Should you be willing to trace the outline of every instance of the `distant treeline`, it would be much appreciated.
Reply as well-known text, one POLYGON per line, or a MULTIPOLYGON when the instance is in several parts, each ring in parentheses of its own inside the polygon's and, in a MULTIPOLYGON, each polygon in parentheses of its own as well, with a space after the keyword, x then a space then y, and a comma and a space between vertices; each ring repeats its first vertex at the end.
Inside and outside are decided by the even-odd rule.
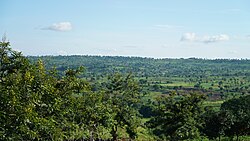
POLYGON ((215 60, 203 59, 192 58, 186 59, 159 59, 136 57, 132 57, 110 56, 80 56, 75 55, 71 56, 39 56, 41 57, 33 56, 27 57, 32 61, 36 60, 41 59, 43 60, 47 68, 55 67, 61 71, 67 70, 69 68, 76 68, 80 66, 84 66, 87 70, 87 74, 90 73, 97 75, 101 73, 102 74, 113 72, 117 72, 126 73, 132 72, 136 76, 164 76, 175 75, 184 76, 193 75, 197 76, 210 75, 220 76, 237 75, 250 75, 250 60, 246 59, 213 59, 215 60))

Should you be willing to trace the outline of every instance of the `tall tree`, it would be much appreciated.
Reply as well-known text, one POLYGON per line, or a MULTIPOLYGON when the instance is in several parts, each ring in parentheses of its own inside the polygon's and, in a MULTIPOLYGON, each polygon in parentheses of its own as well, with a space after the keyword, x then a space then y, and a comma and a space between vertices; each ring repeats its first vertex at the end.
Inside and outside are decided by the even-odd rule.
POLYGON ((71 70, 67 71, 65 77, 62 78, 58 76, 56 71, 47 71, 41 60, 34 64, 30 63, 21 53, 13 51, 9 46, 9 42, 2 41, 0 44, 0 72, 1 76, 0 85, 0 140, 54 140, 77 139, 75 135, 80 130, 78 124, 74 118, 76 109, 74 109, 76 99, 76 95, 83 91, 87 90, 87 84, 77 78, 77 74, 82 70, 71 70), (76 129, 79 129, 77 132, 76 129))
POLYGON ((124 77, 120 74, 117 73, 109 77, 108 83, 106 84, 106 88, 105 92, 106 94, 106 98, 109 104, 111 105, 112 109, 112 116, 113 114, 111 129, 112 140, 117 140, 118 136, 118 128, 125 128, 127 133, 129 134, 130 138, 134 139, 136 136, 136 129, 140 123, 139 120, 140 115, 137 109, 140 101, 140 89, 138 83, 133 78, 131 74, 130 74, 125 77, 124 77))

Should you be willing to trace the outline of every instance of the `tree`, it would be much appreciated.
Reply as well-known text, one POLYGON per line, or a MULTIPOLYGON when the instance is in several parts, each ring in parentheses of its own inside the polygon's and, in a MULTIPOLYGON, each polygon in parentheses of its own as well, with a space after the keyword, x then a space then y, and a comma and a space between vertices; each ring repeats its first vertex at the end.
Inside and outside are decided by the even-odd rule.
POLYGON ((111 130, 112 140, 117 140, 118 136, 118 128, 125 128, 127 133, 129 134, 130 138, 134 139, 136 136, 136 129, 140 123, 139 116, 140 116, 138 110, 138 105, 140 101, 140 91, 138 83, 134 80, 131 74, 130 74, 125 77, 117 73, 109 77, 108 83, 106 85, 106 90, 105 90, 107 102, 111 105, 112 109, 112 117, 111 130))
POLYGON ((227 114, 229 113, 219 111, 217 112, 210 109, 208 110, 207 110, 203 117, 204 121, 204 126, 202 130, 202 131, 208 138, 213 140, 217 138, 221 139, 221 135, 222 136, 225 134, 224 131, 228 124, 227 119, 231 116, 227 114))
POLYGON ((2 39, 1 43, 0 41, 0 83, 2 83, 6 80, 5 77, 9 74, 14 73, 20 68, 26 64, 27 64, 27 60, 26 58, 22 56, 21 52, 19 52, 15 51, 10 48, 10 42, 6 41, 6 37, 4 36, 2 39))
POLYGON ((149 128, 153 128, 153 132, 158 136, 163 139, 177 140, 194 139, 199 138, 200 136, 200 130, 202 122, 201 116, 203 112, 203 109, 201 105, 205 98, 203 95, 191 94, 190 95, 178 96, 174 93, 169 96, 165 97, 162 97, 157 100, 157 103, 154 109, 155 115, 151 120, 147 123, 149 128))
POLYGON ((6 41, 5 36, 0 43, 0 94, 1 92, 0 99, 0 140, 20 140, 28 134, 32 134, 35 136, 33 133, 29 132, 27 126, 25 126, 29 121, 27 117, 31 117, 34 114, 31 109, 32 105, 30 104, 32 99, 30 97, 32 96, 30 92, 22 93, 21 92, 28 87, 28 83, 32 78, 29 73, 25 71, 29 67, 28 60, 23 57, 20 52, 13 51, 10 47, 10 43, 6 41))
POLYGON ((82 69, 74 70, 68 70, 63 78, 58 76, 57 72, 55 70, 47 71, 41 61, 39 61, 34 64, 30 63, 28 59, 21 55, 21 53, 14 51, 10 48, 9 42, 2 41, 0 44, 0 72, 1 76, 0 85, 0 140, 56 140, 77 139, 82 136, 80 134, 81 130, 79 124, 76 120, 75 108, 78 103, 76 103, 77 95, 81 92, 88 90, 88 84, 77 78, 78 73, 80 73, 82 69))
POLYGON ((108 139, 109 135, 109 127, 112 122, 112 109, 111 105, 106 102, 104 92, 86 92, 88 93, 84 93, 81 97, 79 97, 77 102, 79 107, 79 108, 76 112, 78 119, 77 117, 77 122, 83 124, 83 128, 87 131, 86 136, 91 141, 98 138, 99 139, 108 139))
POLYGON ((240 135, 249 135, 250 133, 250 95, 246 95, 248 96, 243 96, 243 97, 231 99, 225 102, 221 105, 221 110, 222 112, 226 112, 229 115, 227 119, 226 119, 229 124, 226 127, 224 131, 226 136, 232 137, 236 135, 237 141, 240 135))

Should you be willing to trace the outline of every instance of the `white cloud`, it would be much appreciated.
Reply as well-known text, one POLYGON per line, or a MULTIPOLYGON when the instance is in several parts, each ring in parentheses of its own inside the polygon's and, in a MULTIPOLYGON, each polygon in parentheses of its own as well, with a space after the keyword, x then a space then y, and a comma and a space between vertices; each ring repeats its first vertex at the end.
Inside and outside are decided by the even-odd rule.
POLYGON ((205 36, 200 40, 205 43, 209 43, 223 41, 228 41, 229 40, 229 36, 225 34, 221 34, 219 35, 209 36, 205 36))
POLYGON ((194 33, 184 33, 181 38, 181 41, 193 41, 198 42, 209 43, 213 43, 223 41, 228 41, 230 39, 228 35, 224 34, 210 36, 208 35, 198 37, 200 36, 196 36, 196 34, 194 33))
POLYGON ((194 33, 184 33, 181 38, 181 41, 193 41, 197 40, 196 34, 194 33))
POLYGON ((72 30, 72 24, 69 22, 61 22, 59 23, 55 23, 48 27, 43 28, 41 29, 46 30, 61 31, 68 31, 72 30))
POLYGON ((245 36, 250 39, 250 35, 245 36))

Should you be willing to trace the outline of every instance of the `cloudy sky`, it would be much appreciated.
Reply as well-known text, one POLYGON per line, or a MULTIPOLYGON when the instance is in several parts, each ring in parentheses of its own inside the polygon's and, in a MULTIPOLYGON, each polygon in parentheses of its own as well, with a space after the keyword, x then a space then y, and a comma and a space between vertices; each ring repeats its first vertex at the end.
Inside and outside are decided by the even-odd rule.
POLYGON ((14 49, 21 51, 26 55, 70 55, 74 54, 91 55, 104 55, 135 56, 165 58, 186 58, 190 57, 207 58, 250 58, 250 0, 154 0, 54 0, 0 0, 0 34, 6 34, 14 49))

